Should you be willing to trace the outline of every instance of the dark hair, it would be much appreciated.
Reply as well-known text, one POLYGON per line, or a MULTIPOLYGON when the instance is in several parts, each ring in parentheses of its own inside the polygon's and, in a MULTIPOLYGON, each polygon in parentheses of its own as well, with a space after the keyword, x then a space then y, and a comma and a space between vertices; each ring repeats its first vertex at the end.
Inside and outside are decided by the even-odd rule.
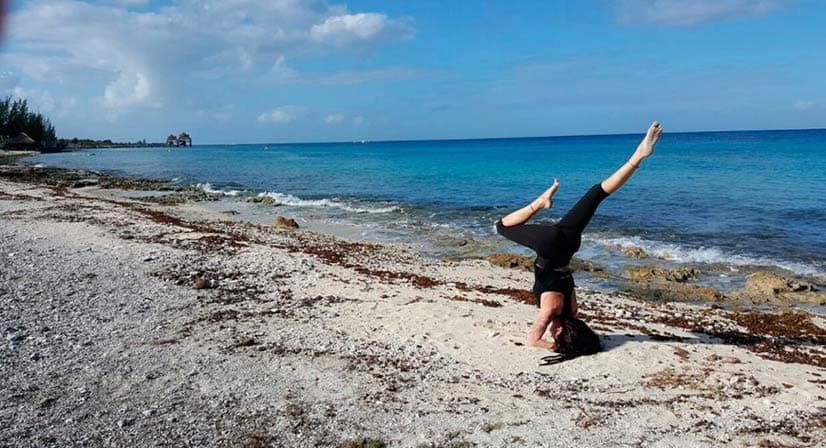
POLYGON ((561 332, 555 340, 557 352, 572 357, 595 354, 600 351, 602 347, 599 337, 584 321, 571 317, 562 317, 560 322, 561 332))

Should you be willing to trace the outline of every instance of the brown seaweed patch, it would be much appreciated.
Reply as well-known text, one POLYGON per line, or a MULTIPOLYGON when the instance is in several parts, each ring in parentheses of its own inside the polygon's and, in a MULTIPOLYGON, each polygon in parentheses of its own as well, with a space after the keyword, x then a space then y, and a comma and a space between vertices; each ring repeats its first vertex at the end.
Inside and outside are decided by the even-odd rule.
POLYGON ((735 357, 727 357, 721 356, 717 354, 712 354, 705 359, 712 362, 720 362, 732 364, 739 364, 743 362, 740 359, 735 357))
POLYGON ((13 194, 2 192, 0 192, 0 200, 7 200, 30 201, 44 201, 44 198, 23 194, 13 194))
MULTIPOLYGON (((333 264, 352 269, 361 274, 387 281, 406 281, 420 288, 432 288, 443 285, 451 284, 461 291, 470 292, 479 292, 485 294, 496 294, 508 296, 518 302, 536 306, 536 300, 530 291, 511 288, 497 288, 490 286, 471 286, 463 282, 450 283, 438 280, 428 276, 407 272, 400 272, 371 268, 350 262, 349 257, 354 254, 370 254, 378 250, 381 246, 368 243, 357 243, 338 241, 335 245, 318 247, 307 242, 302 246, 287 247, 288 250, 314 255, 323 260, 333 264)), ((486 301, 493 304, 493 301, 486 301)))
POLYGON ((675 347, 674 350, 674 354, 683 361, 688 361, 689 359, 689 352, 686 350, 679 347, 675 347))
POLYGON ((360 273, 378 278, 386 281, 389 280, 403 280, 408 281, 418 287, 423 288, 432 288, 441 284, 442 283, 430 277, 420 275, 411 273, 382 270, 376 270, 365 267, 355 267, 354 270, 360 273))
POLYGON ((816 344, 826 344, 826 330, 815 324, 808 313, 793 311, 786 311, 778 313, 732 313, 729 317, 750 332, 758 334, 765 334, 781 338, 791 338, 801 341, 806 341, 816 344))
MULTIPOLYGON (((110 203, 131 210, 147 217, 155 223, 181 228, 201 233, 212 234, 199 239, 201 245, 195 248, 202 249, 208 248, 242 247, 250 241, 246 236, 228 231, 217 229, 197 223, 191 223, 177 217, 161 212, 143 207, 133 203, 104 198, 92 197, 74 194, 62 187, 52 187, 53 192, 58 196, 93 202, 110 203)), ((189 248, 186 242, 174 241, 166 241, 156 238, 154 242, 177 245, 183 248, 189 248)))
POLYGON ((801 312, 767 313, 728 313, 721 315, 746 328, 749 332, 700 326, 697 321, 671 315, 654 317, 651 321, 680 328, 719 339, 725 344, 740 346, 757 354, 763 358, 782 362, 806 364, 826 368, 826 356, 814 352, 812 348, 804 346, 811 343, 822 345, 824 340, 824 330, 814 324, 806 314, 801 312))
POLYGON ((582 311, 578 312, 579 317, 591 323, 592 322, 604 325, 610 326, 609 331, 614 331, 617 329, 634 330, 646 336, 651 340, 660 341, 683 342, 686 338, 667 332, 659 333, 644 326, 617 319, 615 316, 604 313, 598 310, 593 310, 588 312, 582 311))
POLYGON ((530 291, 512 288, 497 288, 490 286, 470 286, 463 282, 455 282, 455 287, 460 290, 468 292, 472 292, 474 291, 486 294, 496 294, 508 296, 518 302, 535 306, 537 303, 535 296, 530 291))
POLYGON ((668 390, 680 387, 684 388, 697 390, 704 389, 704 382, 708 375, 711 369, 704 369, 704 371, 696 373, 689 373, 679 372, 672 368, 667 368, 663 370, 649 375, 643 376, 644 383, 650 387, 655 387, 664 390, 668 390))
POLYGON ((464 297, 464 296, 457 295, 450 297, 449 296, 450 300, 457 301, 470 302, 483 305, 489 307, 500 307, 503 305, 500 303, 492 300, 482 299, 477 299, 464 297))

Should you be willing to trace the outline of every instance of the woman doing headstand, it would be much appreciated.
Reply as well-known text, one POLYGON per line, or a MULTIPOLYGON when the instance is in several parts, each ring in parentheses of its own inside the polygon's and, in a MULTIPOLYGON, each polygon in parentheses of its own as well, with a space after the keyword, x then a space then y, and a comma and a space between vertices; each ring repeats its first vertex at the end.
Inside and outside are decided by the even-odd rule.
POLYGON ((630 159, 608 178, 593 186, 557 224, 524 224, 540 210, 550 208, 553 203, 553 197, 560 185, 556 179, 551 187, 530 204, 507 215, 496 223, 497 233, 519 244, 530 248, 538 254, 534 264, 535 281, 533 291, 540 309, 528 335, 528 341, 531 346, 549 349, 570 356, 591 354, 600 350, 599 338, 585 323, 577 318, 577 305, 573 279, 568 263, 580 247, 582 233, 602 200, 622 187, 646 158, 651 155, 662 133, 662 128, 658 122, 654 122, 630 159), (555 342, 549 342, 542 338, 549 325, 555 342))

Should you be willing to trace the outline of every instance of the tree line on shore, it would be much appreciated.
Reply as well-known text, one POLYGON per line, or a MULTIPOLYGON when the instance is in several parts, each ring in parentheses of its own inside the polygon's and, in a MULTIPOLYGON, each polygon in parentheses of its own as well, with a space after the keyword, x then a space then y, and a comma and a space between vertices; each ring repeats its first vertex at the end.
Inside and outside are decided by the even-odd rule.
POLYGON ((7 140, 12 139, 19 135, 20 133, 24 133, 42 147, 54 147, 57 142, 55 129, 49 120, 41 114, 29 110, 27 100, 25 99, 15 99, 10 96, 6 96, 0 103, 0 147, 4 146, 7 140))
POLYGON ((27 100, 6 95, 0 102, 0 149, 54 151, 97 148, 148 147, 181 146, 192 146, 191 137, 186 133, 182 133, 179 137, 169 136, 173 141, 147 143, 145 139, 134 142, 114 142, 110 139, 99 140, 74 138, 70 139, 56 137, 56 131, 49 119, 37 112, 30 111, 27 100))

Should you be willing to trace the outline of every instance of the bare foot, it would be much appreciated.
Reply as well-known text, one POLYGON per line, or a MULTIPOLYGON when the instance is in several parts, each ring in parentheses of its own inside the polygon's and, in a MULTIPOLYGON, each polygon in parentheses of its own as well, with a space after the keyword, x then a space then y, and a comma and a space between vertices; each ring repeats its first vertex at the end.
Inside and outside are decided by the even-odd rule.
POLYGON ((546 209, 551 208, 553 204, 553 197, 557 191, 559 187, 559 183, 557 179, 555 179, 551 187, 550 187, 541 195, 533 202, 532 206, 535 210, 546 209))
POLYGON ((633 157, 638 162, 639 162, 653 154, 656 145, 659 139, 662 134, 663 130, 659 122, 655 121, 648 130, 645 136, 639 145, 633 157))

